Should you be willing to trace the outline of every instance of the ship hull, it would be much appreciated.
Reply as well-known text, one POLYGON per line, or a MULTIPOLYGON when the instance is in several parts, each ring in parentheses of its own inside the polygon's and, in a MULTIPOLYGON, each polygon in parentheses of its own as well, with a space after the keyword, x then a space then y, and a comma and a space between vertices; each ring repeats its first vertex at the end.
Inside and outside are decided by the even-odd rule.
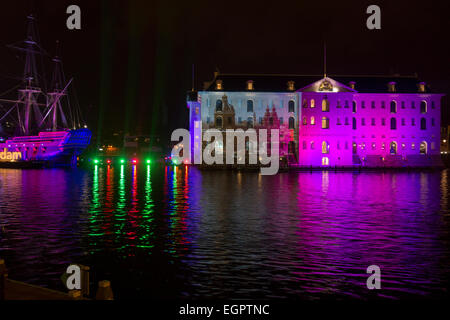
POLYGON ((77 162, 77 158, 88 146, 90 142, 92 134, 89 129, 80 129, 50 132, 41 132, 36 136, 25 136, 13 137, 0 144, 0 167, 13 168, 25 168, 56 167, 61 166, 65 167, 76 166, 77 162))

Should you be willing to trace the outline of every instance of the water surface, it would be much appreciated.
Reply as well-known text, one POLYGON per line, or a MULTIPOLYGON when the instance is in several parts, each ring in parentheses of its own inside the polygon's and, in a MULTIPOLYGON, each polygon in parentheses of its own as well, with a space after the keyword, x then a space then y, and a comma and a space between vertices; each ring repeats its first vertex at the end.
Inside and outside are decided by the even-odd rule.
POLYGON ((359 299, 448 298, 450 283, 450 223, 448 171, 436 172, 364 172, 300 172, 281 173, 275 176, 262 176, 256 173, 203 172, 194 168, 141 166, 96 167, 73 170, 22 170, 0 169, 0 256, 7 260, 11 278, 57 289, 64 290, 60 277, 69 263, 82 263, 91 267, 93 282, 105 279, 111 280, 116 298, 224 298, 359 299), (380 266, 382 274, 382 291, 369 291, 366 287, 366 267, 374 264, 380 266))

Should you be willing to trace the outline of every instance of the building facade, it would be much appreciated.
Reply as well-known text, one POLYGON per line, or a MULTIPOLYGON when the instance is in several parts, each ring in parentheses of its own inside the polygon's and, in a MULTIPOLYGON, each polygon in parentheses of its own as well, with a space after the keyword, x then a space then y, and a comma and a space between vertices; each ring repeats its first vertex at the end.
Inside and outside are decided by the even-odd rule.
POLYGON ((228 128, 280 128, 280 158, 285 159, 291 165, 308 167, 347 166, 386 167, 417 167, 442 166, 440 147, 441 143, 440 134, 441 94, 432 92, 428 86, 414 77, 307 76, 289 75, 229 75, 215 74, 213 81, 205 84, 204 90, 197 93, 191 93, 187 103, 190 108, 192 151, 204 145, 201 140, 202 133, 194 128, 204 130, 212 127, 221 130, 228 128))

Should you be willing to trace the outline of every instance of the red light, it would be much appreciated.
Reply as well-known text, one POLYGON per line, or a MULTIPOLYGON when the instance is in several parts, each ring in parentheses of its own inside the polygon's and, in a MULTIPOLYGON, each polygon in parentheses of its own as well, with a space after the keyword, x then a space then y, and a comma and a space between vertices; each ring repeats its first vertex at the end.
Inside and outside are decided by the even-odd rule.
POLYGON ((111 164, 111 160, 107 160, 107 163, 110 164, 111 164))
POLYGON ((187 159, 183 162, 186 164, 190 163, 189 162, 187 159))
POLYGON ((136 164, 137 162, 136 158, 135 160, 134 158, 132 161, 133 164, 136 164))

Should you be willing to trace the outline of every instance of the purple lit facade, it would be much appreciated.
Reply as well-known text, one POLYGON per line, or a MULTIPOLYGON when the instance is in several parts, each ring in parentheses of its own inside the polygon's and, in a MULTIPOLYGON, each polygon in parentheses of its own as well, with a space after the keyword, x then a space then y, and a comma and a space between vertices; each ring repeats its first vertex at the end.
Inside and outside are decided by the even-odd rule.
POLYGON ((232 128, 263 128, 269 119, 280 125, 280 157, 285 158, 290 165, 306 167, 349 167, 353 166, 374 167, 442 167, 440 152, 440 130, 441 100, 443 94, 433 92, 426 84, 415 77, 384 77, 338 76, 254 75, 239 75, 215 74, 214 80, 205 84, 204 90, 197 93, 192 92, 188 97, 188 105, 190 109, 191 151, 202 146, 200 129, 216 128, 224 130, 226 126, 226 118, 234 117, 232 128), (233 114, 224 114, 223 101, 227 102, 232 109, 233 114))

